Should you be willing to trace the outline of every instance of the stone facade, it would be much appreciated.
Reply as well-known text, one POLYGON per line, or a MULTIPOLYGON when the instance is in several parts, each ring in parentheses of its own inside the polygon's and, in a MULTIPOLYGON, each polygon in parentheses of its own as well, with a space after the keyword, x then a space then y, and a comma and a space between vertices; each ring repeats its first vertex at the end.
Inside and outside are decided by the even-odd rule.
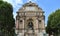
POLYGON ((43 33, 45 33, 45 18, 43 10, 39 7, 38 6, 36 3, 32 3, 31 1, 27 3, 26 3, 21 7, 17 13, 16 20, 16 27, 15 31, 17 35, 18 36, 41 36, 39 35, 43 36, 43 33))

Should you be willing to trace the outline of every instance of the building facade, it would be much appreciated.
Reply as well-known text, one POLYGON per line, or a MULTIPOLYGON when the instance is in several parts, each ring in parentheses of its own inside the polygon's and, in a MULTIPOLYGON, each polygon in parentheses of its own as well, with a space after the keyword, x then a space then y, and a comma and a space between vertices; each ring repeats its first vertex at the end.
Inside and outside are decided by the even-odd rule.
POLYGON ((36 3, 32 3, 31 1, 27 3, 26 3, 17 11, 16 22, 16 27, 15 31, 17 35, 18 36, 43 36, 43 35, 45 32, 45 20, 44 11, 39 7, 38 6, 36 3))

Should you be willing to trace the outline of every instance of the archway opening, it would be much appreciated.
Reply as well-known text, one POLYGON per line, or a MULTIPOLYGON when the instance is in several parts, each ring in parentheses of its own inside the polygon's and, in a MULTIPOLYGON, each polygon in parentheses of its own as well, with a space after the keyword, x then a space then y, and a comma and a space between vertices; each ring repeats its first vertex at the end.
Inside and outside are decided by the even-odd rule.
POLYGON ((32 30, 33 30, 33 22, 29 22, 28 24, 28 28, 32 30))

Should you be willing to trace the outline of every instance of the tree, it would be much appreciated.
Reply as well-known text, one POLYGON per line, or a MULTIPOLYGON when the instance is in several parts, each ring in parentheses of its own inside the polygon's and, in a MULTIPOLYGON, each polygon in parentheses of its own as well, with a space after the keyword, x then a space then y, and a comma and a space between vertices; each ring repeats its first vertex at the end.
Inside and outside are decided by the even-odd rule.
POLYGON ((51 14, 49 15, 47 24, 46 31, 47 33, 52 34, 56 34, 60 33, 60 9, 57 10, 51 14))
POLYGON ((11 4, 3 1, 0 1, 0 31, 4 33, 4 36, 14 36, 14 29, 12 29, 16 26, 13 25, 15 25, 15 21, 13 17, 13 8, 11 4))

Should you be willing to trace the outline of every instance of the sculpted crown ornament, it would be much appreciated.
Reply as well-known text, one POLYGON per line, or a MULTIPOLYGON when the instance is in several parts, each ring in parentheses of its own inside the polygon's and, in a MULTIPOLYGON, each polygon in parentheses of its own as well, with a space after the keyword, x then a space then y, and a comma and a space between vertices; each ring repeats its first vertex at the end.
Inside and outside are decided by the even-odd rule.
POLYGON ((30 1, 29 2, 24 4, 23 6, 39 6, 37 4, 30 1))

